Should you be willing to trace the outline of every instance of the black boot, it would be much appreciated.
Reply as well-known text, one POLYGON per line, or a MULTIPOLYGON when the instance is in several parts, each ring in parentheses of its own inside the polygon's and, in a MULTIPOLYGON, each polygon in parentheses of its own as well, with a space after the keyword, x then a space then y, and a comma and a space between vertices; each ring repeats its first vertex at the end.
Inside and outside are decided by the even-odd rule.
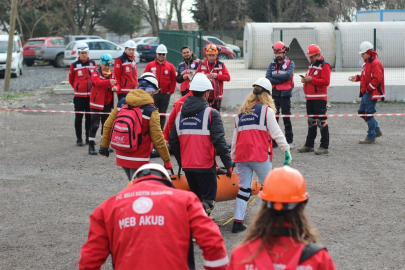
POLYGON ((243 231, 246 230, 247 226, 248 225, 246 225, 241 222, 234 222, 236 221, 233 222, 232 233, 238 233, 243 231))
POLYGON ((93 141, 89 141, 89 155, 97 155, 97 151, 95 149, 95 142, 93 141))
POLYGON ((78 139, 77 138, 76 145, 81 147, 82 145, 83 147, 83 143, 82 139, 78 139))

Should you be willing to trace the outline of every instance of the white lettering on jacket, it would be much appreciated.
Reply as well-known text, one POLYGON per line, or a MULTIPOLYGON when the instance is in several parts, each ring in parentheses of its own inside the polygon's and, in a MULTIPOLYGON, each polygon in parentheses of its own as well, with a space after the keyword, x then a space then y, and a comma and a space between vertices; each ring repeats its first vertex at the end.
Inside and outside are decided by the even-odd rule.
POLYGON ((119 226, 121 230, 124 228, 132 227, 136 225, 136 218, 134 217, 129 217, 119 220, 119 226))
POLYGON ((140 219, 139 226, 150 225, 156 225, 163 226, 164 224, 164 216, 156 216, 150 215, 152 216, 141 216, 140 219))

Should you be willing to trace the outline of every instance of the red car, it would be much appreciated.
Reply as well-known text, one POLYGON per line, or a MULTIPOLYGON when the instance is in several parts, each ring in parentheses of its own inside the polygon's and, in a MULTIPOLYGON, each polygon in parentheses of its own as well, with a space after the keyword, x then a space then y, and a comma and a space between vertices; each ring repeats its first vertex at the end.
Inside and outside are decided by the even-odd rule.
MULTIPOLYGON (((27 66, 31 66, 34 64, 35 60, 41 60, 43 61, 48 59, 39 58, 36 54, 36 49, 37 47, 37 51, 40 47, 60 47, 65 45, 64 42, 64 38, 60 37, 42 37, 38 38, 33 38, 29 39, 23 48, 23 57, 25 62, 27 66)), ((51 61, 50 61, 52 65, 56 64, 51 61)))
MULTIPOLYGON (((214 43, 214 45, 220 48, 221 48, 221 52, 218 55, 218 59, 224 60, 225 59, 231 59, 235 58, 235 54, 232 49, 226 46, 219 45, 215 45, 214 43)), ((206 58, 206 52, 204 48, 209 44, 212 44, 213 43, 203 38, 203 58, 206 58)))

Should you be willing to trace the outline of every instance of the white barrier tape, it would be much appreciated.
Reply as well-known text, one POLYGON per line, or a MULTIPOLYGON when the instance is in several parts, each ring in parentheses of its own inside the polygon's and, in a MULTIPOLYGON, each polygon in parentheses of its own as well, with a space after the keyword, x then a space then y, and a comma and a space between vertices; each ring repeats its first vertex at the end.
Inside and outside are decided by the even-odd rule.
MULTIPOLYGON (((296 118, 311 117, 357 117, 384 116, 405 116, 405 113, 391 113, 389 114, 337 114, 315 115, 276 115, 276 117, 296 118)), ((0 109, 0 111, 7 111, 28 112, 51 113, 57 113, 88 114, 111 114, 107 112, 93 112, 73 111, 51 110, 30 110, 16 109, 2 108, 4 109, 0 109)), ((220 113, 221 117, 235 117, 238 115, 236 114, 221 114, 220 113)), ((160 113, 159 115, 169 116, 171 114, 169 113, 160 113)))

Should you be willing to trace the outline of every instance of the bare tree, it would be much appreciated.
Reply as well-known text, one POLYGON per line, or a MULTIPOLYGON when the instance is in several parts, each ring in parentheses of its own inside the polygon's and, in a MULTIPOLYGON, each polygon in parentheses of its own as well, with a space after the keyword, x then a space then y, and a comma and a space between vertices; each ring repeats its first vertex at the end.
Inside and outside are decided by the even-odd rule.
POLYGON ((178 25, 179 30, 183 30, 182 15, 182 7, 185 0, 173 0, 174 2, 174 6, 176 13, 178 25))
POLYGON ((148 0, 145 2, 146 0, 135 0, 135 1, 139 6, 144 17, 148 22, 150 25, 152 29, 153 36, 158 36, 159 28, 159 22, 157 10, 157 2, 156 4, 154 0, 148 0))

